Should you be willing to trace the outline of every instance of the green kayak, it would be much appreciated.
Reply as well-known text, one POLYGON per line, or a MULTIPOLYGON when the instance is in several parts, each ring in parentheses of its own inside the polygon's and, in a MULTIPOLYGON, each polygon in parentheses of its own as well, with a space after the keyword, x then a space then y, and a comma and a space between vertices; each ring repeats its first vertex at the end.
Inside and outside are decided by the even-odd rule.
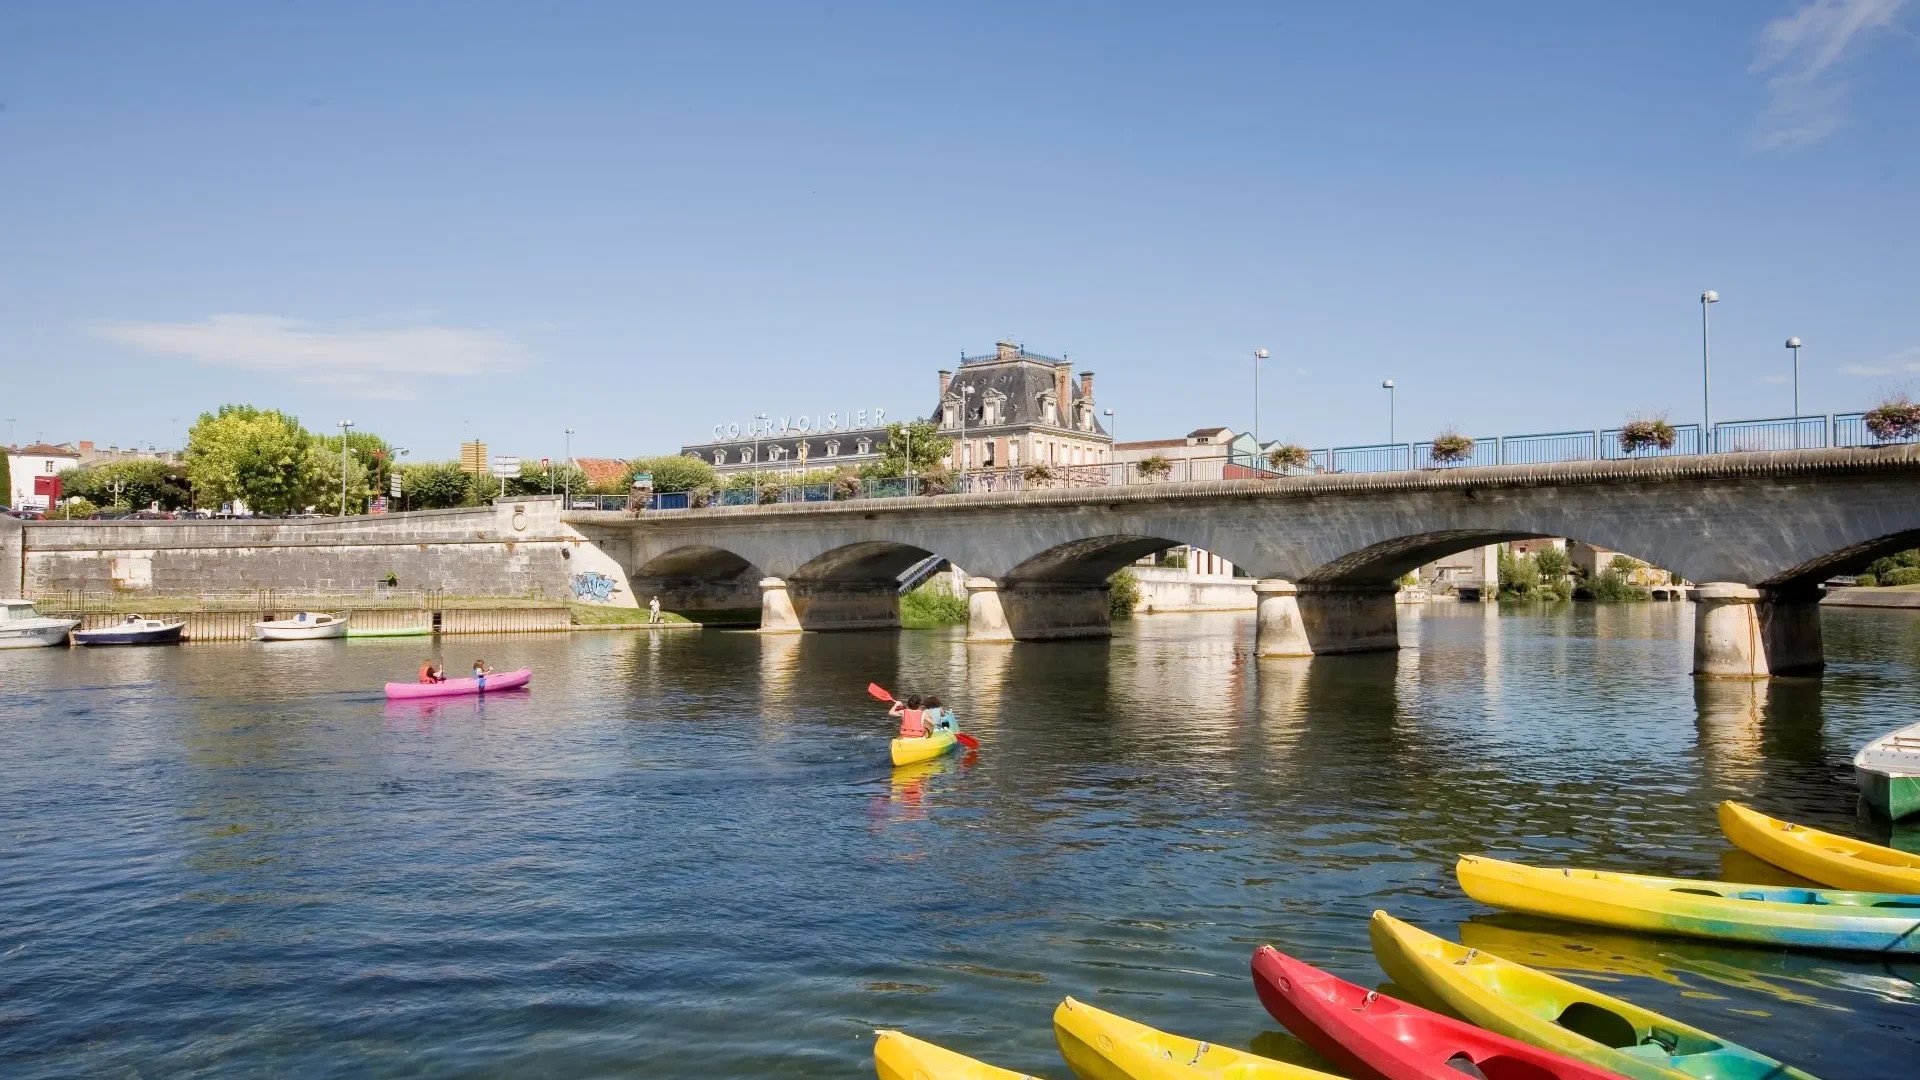
POLYGON ((431 625, 390 628, 359 628, 350 624, 345 635, 349 638, 390 638, 431 636, 433 632, 431 625))

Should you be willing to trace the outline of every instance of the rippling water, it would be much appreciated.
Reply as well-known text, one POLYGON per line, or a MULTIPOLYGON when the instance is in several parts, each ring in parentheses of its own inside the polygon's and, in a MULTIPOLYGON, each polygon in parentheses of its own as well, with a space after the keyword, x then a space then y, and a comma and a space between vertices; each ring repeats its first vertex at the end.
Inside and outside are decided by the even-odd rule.
MULTIPOLYGON (((433 705, 386 705, 377 686, 414 670, 427 645, 402 641, 0 653, 0 1073, 9 1076, 870 1076, 871 1029, 893 1025, 1010 1068, 1062 1078, 1048 1016, 1068 993, 1177 1033, 1306 1060, 1255 1001, 1245 968, 1251 949, 1268 941, 1370 986, 1382 980, 1367 948, 1366 917, 1377 906, 1474 946, 1533 958, 1828 1077, 1911 1078, 1920 1048, 1920 966, 1615 935, 1491 913, 1459 893, 1450 866, 1463 850, 1648 873, 1737 877, 1768 873, 1728 849, 1713 823, 1716 800, 1738 796, 1778 815, 1887 841, 1887 828, 1858 817, 1848 755, 1871 734, 1914 719, 1920 621, 1903 612, 1827 612, 1828 675, 1761 685, 1697 685, 1688 675, 1690 616, 1682 604, 1508 611, 1436 604, 1404 620, 1401 654, 1255 662, 1250 617, 1158 616, 1133 622, 1112 642, 969 648, 948 632, 771 637, 713 632, 449 640, 450 669, 483 652, 495 668, 534 667, 531 693, 433 705), (889 724, 862 691, 868 681, 946 695, 986 746, 978 755, 896 773, 883 762, 889 724)), ((1919 829, 1892 838, 1920 850, 1919 829)))

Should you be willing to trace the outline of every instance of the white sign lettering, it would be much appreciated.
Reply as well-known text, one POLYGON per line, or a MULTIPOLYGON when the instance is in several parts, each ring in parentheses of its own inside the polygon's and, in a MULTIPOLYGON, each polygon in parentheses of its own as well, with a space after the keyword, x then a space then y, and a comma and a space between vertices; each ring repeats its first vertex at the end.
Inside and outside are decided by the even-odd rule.
POLYGON ((713 426, 713 442, 729 442, 745 439, 764 438, 793 433, 806 434, 827 433, 885 425, 886 411, 882 408, 781 416, 776 420, 770 417, 755 430, 757 421, 749 421, 744 425, 737 423, 718 423, 713 426))

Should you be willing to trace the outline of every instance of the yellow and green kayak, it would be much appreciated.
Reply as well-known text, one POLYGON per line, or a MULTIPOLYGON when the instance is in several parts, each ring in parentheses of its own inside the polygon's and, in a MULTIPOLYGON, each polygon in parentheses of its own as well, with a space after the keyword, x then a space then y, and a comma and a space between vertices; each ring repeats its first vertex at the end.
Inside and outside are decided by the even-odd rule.
POLYGON ((1456 875, 1466 894, 1488 905, 1540 916, 1625 929, 1776 946, 1903 954, 1920 954, 1920 895, 1811 889, 1657 877, 1579 869, 1546 869, 1464 855, 1456 866, 1456 875))
POLYGON ((951 752, 957 744, 956 734, 950 730, 938 732, 923 738, 895 738, 890 743, 892 765, 902 766, 930 760, 951 752))
POLYGON ((1920 856, 1775 819, 1729 800, 1720 804, 1718 814, 1719 824, 1730 842, 1753 855, 1811 881, 1843 889, 1920 893, 1920 856))
POLYGON ((1369 927, 1375 957, 1386 974, 1417 1003, 1465 1019, 1484 1028, 1640 1080, 1814 1080, 1809 1074, 1670 1018, 1523 965, 1453 943, 1376 911, 1369 927))
POLYGON ((882 1030, 877 1032, 874 1056, 876 1071, 880 1080, 1036 1080, 1031 1076, 995 1067, 896 1031, 882 1030))
POLYGON ((1063 1057, 1080 1080, 1320 1080, 1338 1080, 1330 1074, 1163 1032, 1067 997, 1054 1012, 1055 1034, 1063 1057))

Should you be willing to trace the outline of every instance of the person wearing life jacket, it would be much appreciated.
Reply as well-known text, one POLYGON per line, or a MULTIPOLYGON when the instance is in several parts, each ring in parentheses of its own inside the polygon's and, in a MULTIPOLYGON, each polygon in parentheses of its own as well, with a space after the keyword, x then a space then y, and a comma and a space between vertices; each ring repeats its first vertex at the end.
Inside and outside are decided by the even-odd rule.
POLYGON ((421 665, 418 675, 418 682, 422 684, 431 684, 445 681, 444 675, 436 666, 432 659, 428 659, 421 665))
POLYGON ((888 712, 888 716, 897 716, 901 718, 899 738, 926 738, 928 733, 921 697, 916 694, 908 697, 904 702, 896 700, 888 712))

